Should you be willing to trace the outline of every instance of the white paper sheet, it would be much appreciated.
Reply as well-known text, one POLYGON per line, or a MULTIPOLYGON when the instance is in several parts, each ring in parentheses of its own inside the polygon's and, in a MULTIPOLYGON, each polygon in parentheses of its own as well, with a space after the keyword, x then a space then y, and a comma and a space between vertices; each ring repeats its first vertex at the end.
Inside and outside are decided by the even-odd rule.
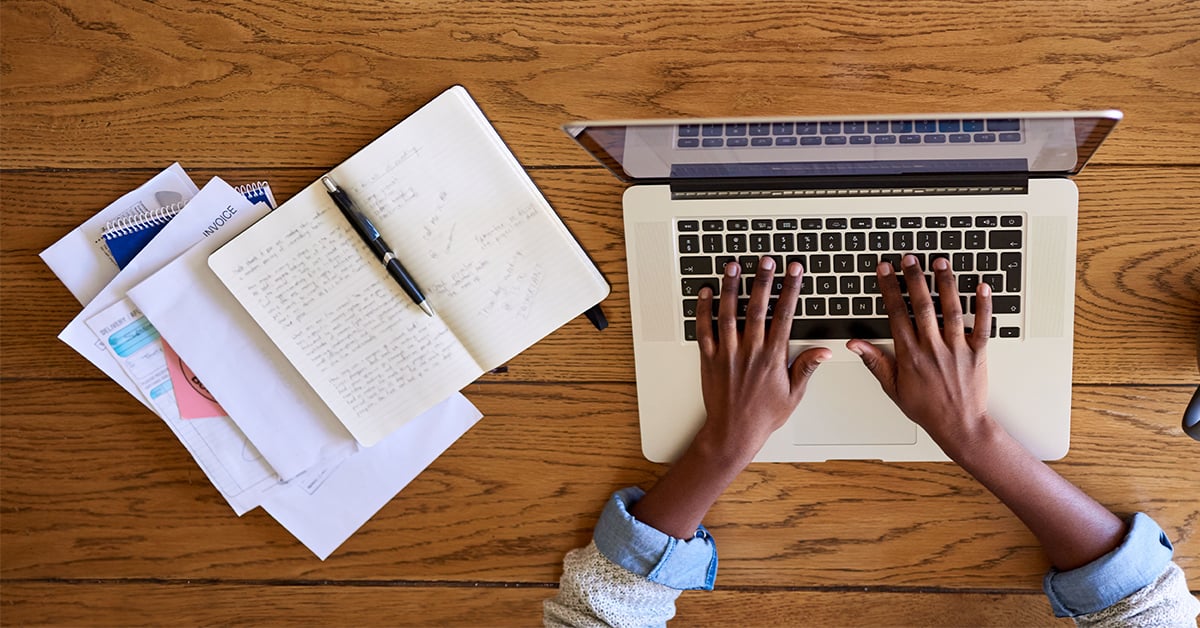
POLYGON ((258 505, 262 490, 275 484, 279 479, 233 422, 225 417, 187 421, 178 418, 177 413, 163 415, 138 389, 131 378, 87 325, 87 321, 121 301, 128 289, 160 268, 191 246, 207 237, 222 233, 226 239, 248 226, 257 215, 249 201, 225 182, 214 177, 189 203, 84 309, 58 337, 63 340, 159 415, 186 448, 212 482, 239 515, 258 505))
POLYGON ((160 417, 178 416, 178 411, 159 333, 150 322, 129 299, 122 299, 86 321, 88 326, 142 393, 151 403, 160 417))
MULTIPOLYGON (((357 450, 356 441, 207 266, 208 255, 230 237, 219 234, 200 243, 127 292, 130 298, 201 381, 281 478, 289 480, 317 464, 331 451, 357 450)), ((266 207, 255 208, 248 217, 266 215, 266 207)))
POLYGON ((81 304, 89 303, 119 271, 100 234, 107 222, 135 212, 156 209, 191 199, 199 190, 179 164, 174 163, 138 188, 126 194, 99 212, 39 254, 43 260, 81 304))
POLYGON ((126 291, 156 271, 193 245, 211 235, 221 231, 241 232, 252 221, 238 220, 239 213, 249 212, 253 206, 246 198, 220 179, 215 178, 203 187, 180 213, 166 225, 158 235, 85 306, 80 314, 60 333, 59 337, 154 412, 153 404, 139 392, 134 383, 86 325, 86 321, 126 296, 126 291))
POLYGON ((159 415, 185 446, 209 479, 239 516, 259 504, 263 491, 278 482, 278 478, 264 462, 261 455, 229 421, 227 417, 213 417, 192 423, 183 421, 178 410, 176 399, 163 354, 163 346, 157 331, 128 298, 122 300, 88 320, 88 324, 154 406, 159 415))
POLYGON ((461 394, 455 393, 444 401, 407 423, 372 447, 363 449, 341 461, 335 468, 325 467, 302 475, 290 482, 276 487, 262 502, 263 508, 308 548, 322 560, 326 558, 480 419, 482 414, 461 394))

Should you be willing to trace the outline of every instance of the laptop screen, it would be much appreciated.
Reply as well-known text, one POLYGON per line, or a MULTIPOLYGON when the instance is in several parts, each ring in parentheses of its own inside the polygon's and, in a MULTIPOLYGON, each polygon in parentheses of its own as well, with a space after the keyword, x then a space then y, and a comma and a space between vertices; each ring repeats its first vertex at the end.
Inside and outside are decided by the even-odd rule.
POLYGON ((1078 173, 1122 116, 1120 111, 1093 112, 958 114, 793 118, 716 119, 585 122, 567 124, 562 128, 622 180, 637 183, 692 179, 909 175, 914 174, 953 174, 1022 173, 1034 176, 1060 176, 1078 173))

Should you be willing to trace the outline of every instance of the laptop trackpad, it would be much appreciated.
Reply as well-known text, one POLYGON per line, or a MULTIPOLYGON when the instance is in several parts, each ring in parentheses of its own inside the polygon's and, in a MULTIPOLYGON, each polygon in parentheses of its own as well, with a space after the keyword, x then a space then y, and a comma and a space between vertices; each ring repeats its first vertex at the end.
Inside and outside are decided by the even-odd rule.
POLYGON ((860 362, 831 361, 819 366, 796 413, 789 422, 795 445, 850 445, 913 444, 917 438, 917 428, 882 391, 877 381, 860 362))

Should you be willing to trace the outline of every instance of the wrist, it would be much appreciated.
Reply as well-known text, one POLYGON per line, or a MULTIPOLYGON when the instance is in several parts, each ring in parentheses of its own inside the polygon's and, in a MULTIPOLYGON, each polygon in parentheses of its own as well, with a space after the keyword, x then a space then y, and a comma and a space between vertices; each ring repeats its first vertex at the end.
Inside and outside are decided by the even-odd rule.
POLYGON ((710 468, 739 472, 749 464, 761 448, 762 443, 751 437, 715 426, 713 421, 707 421, 693 439, 689 451, 710 468))
POLYGON ((1005 430, 988 415, 985 413, 973 419, 959 422, 952 432, 933 436, 935 441, 952 460, 962 465, 980 457, 990 455, 1010 437, 1005 430))

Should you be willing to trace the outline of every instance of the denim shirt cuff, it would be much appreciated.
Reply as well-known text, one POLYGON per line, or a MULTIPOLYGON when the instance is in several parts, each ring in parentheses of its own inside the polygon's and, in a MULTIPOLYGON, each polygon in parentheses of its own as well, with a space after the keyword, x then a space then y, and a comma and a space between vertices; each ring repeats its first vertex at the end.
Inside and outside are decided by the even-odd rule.
POLYGON ((1102 610, 1154 582, 1168 566, 1172 558, 1173 548, 1165 533, 1153 519, 1144 513, 1137 513, 1129 520, 1129 531, 1119 546, 1110 552, 1081 567, 1063 572, 1051 569, 1044 578, 1043 588, 1057 617, 1074 617, 1102 610))
POLYGON ((637 520, 627 511, 644 496, 644 491, 636 487, 629 487, 614 493, 604 509, 594 530, 593 539, 598 551, 609 560, 625 569, 650 581, 678 590, 713 589, 718 564, 715 543, 702 524, 691 539, 677 539, 637 520))

